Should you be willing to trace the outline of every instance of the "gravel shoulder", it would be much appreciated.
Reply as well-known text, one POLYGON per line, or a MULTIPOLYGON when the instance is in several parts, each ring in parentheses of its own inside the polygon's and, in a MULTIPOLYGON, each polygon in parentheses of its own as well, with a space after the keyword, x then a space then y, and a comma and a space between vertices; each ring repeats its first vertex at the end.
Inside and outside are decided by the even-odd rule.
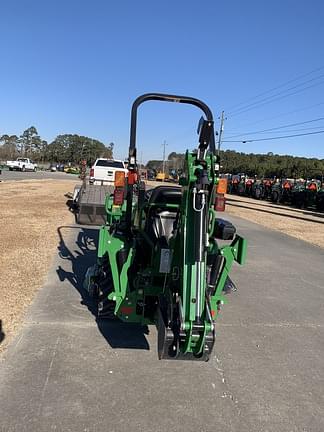
POLYGON ((231 215, 238 216, 242 218, 261 225, 268 228, 278 231, 320 247, 324 248, 324 214, 311 211, 292 208, 287 206, 274 204, 268 201, 260 201, 244 197, 232 195, 227 195, 226 208, 226 212, 231 215))
POLYGON ((317 432, 324 431, 323 357, 324 353, 324 313, 323 268, 324 250, 240 218, 228 215, 240 234, 249 240, 246 266, 235 265, 231 274, 238 288, 222 311, 216 324, 216 343, 210 362, 172 361, 159 361, 156 353, 157 337, 155 326, 144 327, 116 321, 96 320, 91 303, 82 289, 85 270, 95 262, 98 228, 68 225, 60 230, 60 246, 50 266, 47 280, 30 307, 21 331, 0 358, 0 395, 0 431, 36 431, 139 432, 216 432, 317 432))
MULTIPOLYGON (((245 197, 233 195, 226 195, 226 214, 236 216, 258 224, 271 229, 275 230, 317 246, 324 248, 324 213, 319 213, 314 211, 294 208, 286 205, 280 205, 267 201, 261 201, 245 197)), ((175 186, 175 183, 166 183, 147 181, 147 187, 149 188, 163 185, 166 186, 175 186)))
POLYGON ((35 180, 4 182, 0 183, 0 241, 1 245, 0 254, 0 316, 2 337, 3 341, 0 346, 0 352, 4 349, 23 320, 27 307, 32 301, 37 291, 42 285, 45 277, 58 244, 57 228, 68 223, 73 223, 74 219, 72 213, 68 211, 66 193, 72 192, 77 179, 69 180, 45 180, 39 181, 35 180))

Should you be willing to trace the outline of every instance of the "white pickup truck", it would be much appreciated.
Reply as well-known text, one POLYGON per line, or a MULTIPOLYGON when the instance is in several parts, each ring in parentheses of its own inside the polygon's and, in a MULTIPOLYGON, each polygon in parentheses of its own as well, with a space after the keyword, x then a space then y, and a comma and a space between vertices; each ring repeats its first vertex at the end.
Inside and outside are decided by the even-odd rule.
POLYGON ((13 161, 7 161, 6 165, 8 166, 10 171, 16 170, 23 171, 36 171, 37 169, 37 164, 36 164, 29 159, 27 158, 17 158, 17 160, 13 161))
POLYGON ((126 177, 128 172, 125 166, 124 162, 120 160, 107 159, 103 158, 98 158, 90 170, 89 181, 92 184, 102 185, 105 184, 114 184, 115 176, 115 171, 124 171, 126 177))

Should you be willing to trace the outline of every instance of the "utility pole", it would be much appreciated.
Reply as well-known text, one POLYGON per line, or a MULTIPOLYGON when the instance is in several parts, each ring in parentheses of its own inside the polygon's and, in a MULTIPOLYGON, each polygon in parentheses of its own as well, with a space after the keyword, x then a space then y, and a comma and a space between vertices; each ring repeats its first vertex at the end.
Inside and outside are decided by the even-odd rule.
POLYGON ((162 143, 163 149, 163 166, 162 171, 164 175, 165 173, 165 149, 167 145, 166 141, 164 139, 163 145, 162 143))
POLYGON ((218 147, 217 152, 218 150, 218 155, 220 155, 220 151, 222 135, 224 130, 224 121, 226 118, 224 116, 224 111, 222 111, 220 119, 220 127, 218 137, 218 147))

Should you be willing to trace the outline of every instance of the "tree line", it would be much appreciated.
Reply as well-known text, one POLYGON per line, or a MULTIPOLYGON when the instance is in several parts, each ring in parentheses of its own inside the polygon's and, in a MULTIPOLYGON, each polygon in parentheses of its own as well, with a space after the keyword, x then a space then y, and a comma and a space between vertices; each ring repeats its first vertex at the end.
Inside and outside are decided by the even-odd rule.
POLYGON ((272 178, 276 177, 299 178, 306 178, 310 177, 315 178, 321 178, 324 174, 324 159, 311 158, 291 156, 289 155, 279 155, 271 153, 263 154, 243 153, 230 150, 221 151, 221 162, 222 172, 235 174, 244 173, 250 176, 256 175, 260 178, 272 178))
POLYGON ((4 134, 0 136, 0 160, 11 160, 20 157, 27 157, 37 162, 44 162, 65 163, 70 162, 77 165, 81 159, 86 159, 90 165, 99 157, 112 158, 114 144, 110 143, 107 145, 98 140, 75 134, 65 134, 59 135, 50 143, 40 137, 36 128, 33 125, 23 132, 20 136, 4 134))
MULTIPOLYGON (((279 155, 271 153, 264 154, 244 153, 231 150, 220 151, 221 169, 221 173, 241 174, 243 173, 249 176, 257 176, 260 178, 288 177, 289 178, 321 178, 324 174, 324 159, 298 157, 287 155, 279 155)), ((175 170, 180 171, 183 165, 184 154, 173 152, 169 154, 166 166, 167 170, 175 170)), ((163 160, 149 160, 146 166, 150 170, 162 171, 163 160)))

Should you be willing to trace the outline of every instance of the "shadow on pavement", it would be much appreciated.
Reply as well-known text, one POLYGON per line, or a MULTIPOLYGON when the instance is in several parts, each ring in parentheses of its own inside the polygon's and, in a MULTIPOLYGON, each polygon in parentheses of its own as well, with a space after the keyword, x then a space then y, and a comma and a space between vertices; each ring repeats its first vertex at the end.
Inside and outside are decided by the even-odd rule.
POLYGON ((96 321, 99 331, 112 348, 124 348, 149 350, 150 348, 147 340, 145 336, 149 333, 148 327, 140 325, 122 322, 116 319, 115 321, 101 319, 97 319, 96 313, 97 309, 93 299, 90 298, 87 292, 83 287, 84 278, 88 267, 96 263, 96 257, 99 233, 97 228, 63 226, 58 228, 59 243, 58 248, 59 257, 63 260, 67 260, 71 262, 72 271, 66 271, 59 265, 56 271, 61 282, 68 280, 73 287, 79 292, 81 299, 81 304, 85 305, 96 321), (66 237, 70 238, 71 230, 75 230, 78 235, 72 247, 68 246, 64 239, 63 231, 66 231, 66 237))
POLYGON ((0 318, 0 344, 2 343, 5 338, 5 333, 3 331, 2 325, 2 321, 0 318))

